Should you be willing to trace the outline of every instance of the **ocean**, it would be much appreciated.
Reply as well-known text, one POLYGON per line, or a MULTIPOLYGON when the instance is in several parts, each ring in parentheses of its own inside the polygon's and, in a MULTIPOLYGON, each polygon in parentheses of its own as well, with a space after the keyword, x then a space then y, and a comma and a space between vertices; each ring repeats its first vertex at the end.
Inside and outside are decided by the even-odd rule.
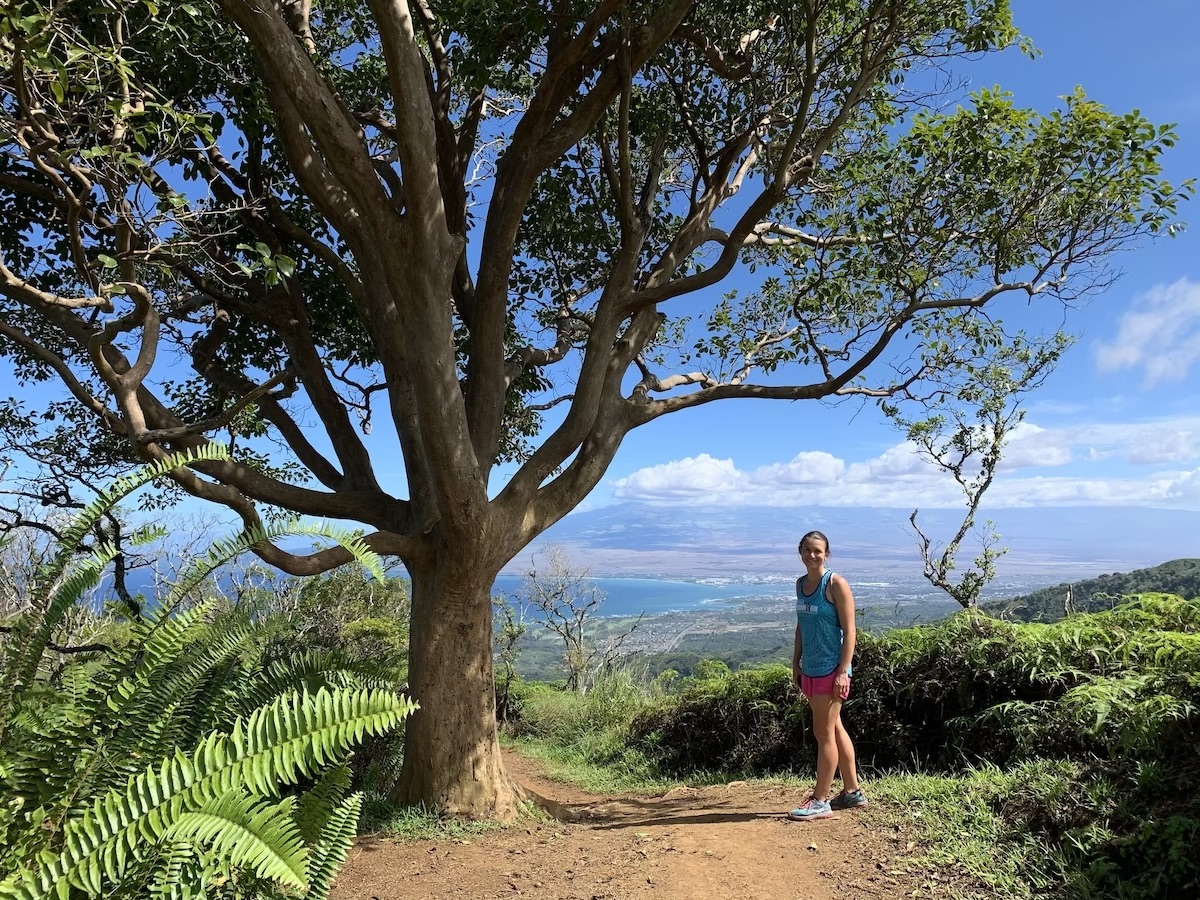
MULTIPOLYGON (((600 576, 587 579, 585 583, 596 588, 604 599, 595 615, 607 617, 635 617, 643 614, 649 617, 677 613, 732 611, 771 613, 790 610, 794 602, 794 575, 765 576, 736 575, 695 578, 600 576)), ((907 607, 925 600, 948 601, 948 595, 932 586, 921 576, 898 575, 893 571, 869 571, 847 574, 858 607, 901 604, 907 607)), ((983 600, 999 600, 1022 595, 1058 582, 1048 580, 1044 574, 998 576, 984 591, 983 600)), ((493 594, 519 599, 522 577, 502 574, 494 583, 493 594)), ((133 570, 127 584, 134 593, 153 594, 154 586, 146 570, 133 570)), ((105 578, 99 594, 109 596, 111 579, 105 578)))
MULTIPOLYGON (((651 616, 672 613, 758 607, 764 612, 788 607, 794 603, 794 577, 779 576, 768 580, 755 581, 716 577, 691 580, 639 577, 593 577, 585 582, 601 592, 603 599, 597 615, 610 617, 651 616)), ((911 604, 926 600, 949 600, 948 595, 932 586, 922 577, 897 577, 893 574, 867 573, 859 577, 847 575, 857 606, 911 604)), ((1044 575, 1014 575, 996 578, 983 593, 983 601, 1004 599, 1025 594, 1049 585, 1044 575)), ((522 577, 502 575, 496 579, 493 592, 513 600, 519 599, 522 577)))

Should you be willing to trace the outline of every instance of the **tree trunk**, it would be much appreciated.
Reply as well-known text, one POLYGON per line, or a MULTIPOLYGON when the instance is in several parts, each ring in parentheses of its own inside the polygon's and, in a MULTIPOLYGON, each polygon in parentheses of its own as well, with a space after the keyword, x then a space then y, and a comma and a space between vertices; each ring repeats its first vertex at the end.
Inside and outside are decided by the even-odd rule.
POLYGON ((403 767, 392 798, 402 804, 423 804, 447 814, 478 819, 512 820, 525 793, 505 772, 499 749, 494 693, 491 589, 496 572, 471 560, 470 553, 443 553, 429 569, 411 568, 412 602, 409 681, 411 695, 422 707, 407 720, 403 767))

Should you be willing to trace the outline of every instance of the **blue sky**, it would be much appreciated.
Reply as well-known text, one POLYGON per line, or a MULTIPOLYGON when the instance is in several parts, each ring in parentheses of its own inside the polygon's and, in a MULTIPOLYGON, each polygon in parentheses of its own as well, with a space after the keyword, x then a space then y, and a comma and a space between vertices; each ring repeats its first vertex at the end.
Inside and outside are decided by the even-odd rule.
MULTIPOLYGON (((1200 203, 1183 206, 1182 218, 1194 224, 1178 237, 1149 242, 1114 259, 1121 279, 1086 307, 1070 313, 1065 325, 1080 338, 1048 382, 1026 400, 1027 418, 1008 446, 1005 464, 984 506, 1145 506, 1200 510, 1200 217, 1200 203)), ((743 402, 716 404, 665 418, 629 435, 603 484, 589 497, 586 508, 624 499, 686 504, 953 506, 962 502, 956 486, 921 463, 872 406, 743 402)), ((1043 54, 1034 61, 1014 49, 961 68, 974 89, 998 84, 1015 95, 1016 103, 1047 112, 1077 85, 1116 112, 1140 109, 1151 121, 1175 123, 1180 141, 1165 160, 1167 177, 1175 183, 1200 175, 1200 80, 1193 41, 1200 30, 1200 7, 1189 0, 1157 0, 1135 6, 1110 0, 1013 0, 1014 18, 1043 54)))
MULTIPOLYGON (((1200 282, 1200 203, 1184 204, 1183 218, 1195 224, 1176 238, 1148 242, 1114 261, 1124 275, 1109 289, 1066 320, 1080 339, 1045 385, 1028 399, 1026 421, 1010 443, 1003 471, 989 494, 986 507, 1143 506, 1200 510, 1200 282)), ((604 480, 583 505, 583 510, 623 501, 794 506, 813 504, 905 508, 961 505, 958 488, 923 463, 870 404, 730 400, 669 416, 630 434, 604 480)), ((1013 0, 1015 21, 1043 53, 1034 61, 1014 49, 960 68, 974 89, 997 84, 1015 94, 1017 103, 1047 112, 1077 85, 1117 112, 1138 108, 1155 123, 1175 122, 1180 142, 1166 159, 1167 175, 1174 183, 1200 175, 1200 81, 1193 42, 1200 29, 1200 8, 1190 0, 1154 0, 1134 8, 1111 0, 1013 0)), ((385 487, 405 495, 397 454, 381 422, 371 442, 385 487), (396 471, 388 471, 387 459, 397 459, 396 471)), ((16 392, 10 371, 0 371, 0 396, 16 392)))

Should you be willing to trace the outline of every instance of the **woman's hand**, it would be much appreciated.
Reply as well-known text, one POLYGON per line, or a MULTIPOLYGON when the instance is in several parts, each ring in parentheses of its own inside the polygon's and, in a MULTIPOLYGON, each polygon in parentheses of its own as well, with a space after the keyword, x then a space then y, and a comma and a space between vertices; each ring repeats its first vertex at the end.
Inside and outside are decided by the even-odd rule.
POLYGON ((844 671, 839 670, 836 674, 834 680, 834 688, 837 696, 843 700, 848 697, 850 685, 850 676, 844 671))

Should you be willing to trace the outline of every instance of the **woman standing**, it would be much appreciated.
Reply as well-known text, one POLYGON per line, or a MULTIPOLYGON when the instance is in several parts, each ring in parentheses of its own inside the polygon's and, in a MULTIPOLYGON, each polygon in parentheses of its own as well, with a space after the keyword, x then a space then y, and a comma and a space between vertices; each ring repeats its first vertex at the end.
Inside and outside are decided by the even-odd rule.
POLYGON ((830 552, 828 538, 819 531, 811 531, 800 540, 799 551, 806 572, 796 582, 797 620, 792 666, 794 681, 807 698, 812 711, 817 750, 816 784, 811 799, 787 814, 789 819, 803 821, 830 817, 833 810, 867 806, 867 801, 858 784, 854 747, 841 721, 841 706, 849 695, 853 653, 856 639, 853 596, 847 580, 825 568, 830 552), (829 800, 835 774, 840 769, 844 789, 836 796, 829 800))

